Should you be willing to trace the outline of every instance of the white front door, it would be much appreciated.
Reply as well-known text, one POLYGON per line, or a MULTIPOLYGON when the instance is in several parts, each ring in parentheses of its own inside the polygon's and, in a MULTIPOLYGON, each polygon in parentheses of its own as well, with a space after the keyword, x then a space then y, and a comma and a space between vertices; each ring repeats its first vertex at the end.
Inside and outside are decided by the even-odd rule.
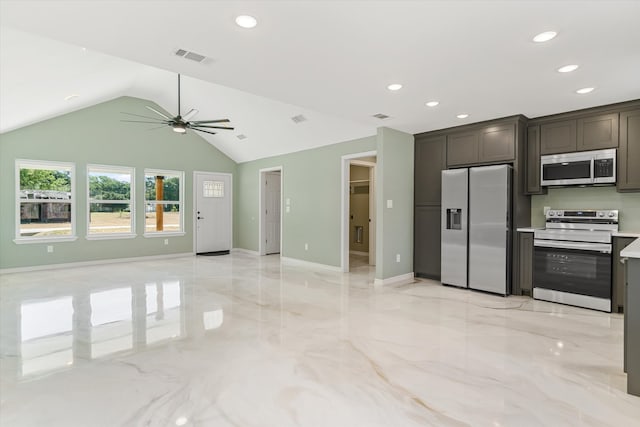
POLYGON ((265 222, 266 228, 265 245, 265 253, 268 254, 280 253, 281 201, 281 175, 280 171, 274 171, 265 173, 265 222))
POLYGON ((231 174, 226 174, 195 172, 196 198, 195 232, 196 244, 196 253, 227 251, 231 250, 232 232, 232 201, 231 174))

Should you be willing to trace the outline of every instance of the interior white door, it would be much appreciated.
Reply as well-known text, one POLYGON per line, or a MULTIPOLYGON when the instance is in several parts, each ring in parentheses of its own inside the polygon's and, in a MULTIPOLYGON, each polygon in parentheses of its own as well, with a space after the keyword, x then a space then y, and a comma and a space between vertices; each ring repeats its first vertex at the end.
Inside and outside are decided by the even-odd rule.
POLYGON ((266 247, 265 253, 268 254, 280 253, 281 216, 281 173, 277 171, 265 173, 265 223, 266 227, 265 240, 266 247))
POLYGON ((195 183, 196 187, 196 253, 227 251, 231 250, 232 222, 232 199, 231 176, 227 174, 203 173, 196 173, 195 183))

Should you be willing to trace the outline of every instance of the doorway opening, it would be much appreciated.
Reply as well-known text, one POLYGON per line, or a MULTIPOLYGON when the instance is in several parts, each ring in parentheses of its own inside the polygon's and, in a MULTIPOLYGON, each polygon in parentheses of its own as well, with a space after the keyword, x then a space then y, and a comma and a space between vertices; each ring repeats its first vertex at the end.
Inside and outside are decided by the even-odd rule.
POLYGON ((376 151, 342 156, 342 190, 341 265, 343 272, 349 272, 351 268, 366 266, 375 266, 376 250, 376 214, 375 189, 376 151))
POLYGON ((282 197, 283 171, 281 166, 276 167, 260 169, 259 174, 259 246, 258 250, 260 255, 279 254, 282 252, 282 197))

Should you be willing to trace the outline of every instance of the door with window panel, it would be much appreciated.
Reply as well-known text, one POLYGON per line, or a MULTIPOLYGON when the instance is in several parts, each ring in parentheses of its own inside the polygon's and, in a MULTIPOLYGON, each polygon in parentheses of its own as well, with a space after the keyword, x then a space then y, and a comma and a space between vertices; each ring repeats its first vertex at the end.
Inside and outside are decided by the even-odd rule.
POLYGON ((196 194, 195 236, 196 240, 196 253, 203 253, 229 251, 231 248, 232 224, 231 220, 232 208, 231 174, 202 173, 198 172, 195 176, 196 194))

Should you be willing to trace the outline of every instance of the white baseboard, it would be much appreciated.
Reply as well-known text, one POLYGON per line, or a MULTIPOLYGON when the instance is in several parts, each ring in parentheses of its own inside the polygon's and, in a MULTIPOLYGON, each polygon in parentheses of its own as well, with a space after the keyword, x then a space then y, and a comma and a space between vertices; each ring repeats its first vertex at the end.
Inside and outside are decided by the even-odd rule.
POLYGON ((258 256, 260 252, 242 248, 232 248, 231 251, 232 252, 244 253, 258 256))
POLYGON ((394 284, 401 284, 410 283, 414 281, 414 273, 413 272, 384 279, 380 279, 376 278, 374 281, 374 286, 384 286, 394 284))
POLYGON ((355 255, 369 256, 369 252, 357 251, 351 251, 350 249, 349 253, 355 255))
POLYGON ((342 272, 341 267, 311 262, 310 261, 302 260, 294 258, 284 257, 281 256, 281 262, 288 264, 304 266, 311 268, 319 268, 338 272, 342 272))
POLYGON ((191 252, 181 253, 146 256, 123 258, 97 260, 77 262, 53 264, 34 266, 0 269, 0 274, 7 274, 25 272, 47 270, 51 270, 99 265, 129 262, 147 261, 154 260, 172 258, 179 258, 183 257, 194 256, 195 254, 191 252))

